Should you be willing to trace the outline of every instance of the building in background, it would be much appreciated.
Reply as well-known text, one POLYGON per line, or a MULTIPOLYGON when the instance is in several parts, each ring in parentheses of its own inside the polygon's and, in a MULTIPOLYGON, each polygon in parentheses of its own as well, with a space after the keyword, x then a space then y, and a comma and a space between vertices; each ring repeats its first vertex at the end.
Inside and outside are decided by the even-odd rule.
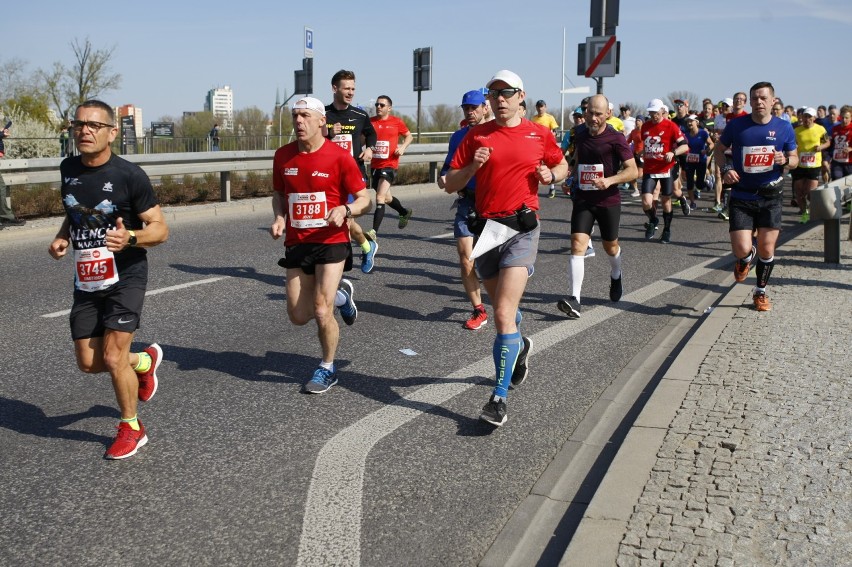
POLYGON ((120 128, 121 118, 125 116, 134 116, 134 128, 137 138, 141 139, 145 136, 142 109, 131 104, 120 106, 114 109, 117 119, 120 128))
POLYGON ((233 130, 233 92, 228 84, 222 87, 210 89, 207 94, 205 99, 204 110, 211 112, 219 119, 222 129, 229 130, 233 130))

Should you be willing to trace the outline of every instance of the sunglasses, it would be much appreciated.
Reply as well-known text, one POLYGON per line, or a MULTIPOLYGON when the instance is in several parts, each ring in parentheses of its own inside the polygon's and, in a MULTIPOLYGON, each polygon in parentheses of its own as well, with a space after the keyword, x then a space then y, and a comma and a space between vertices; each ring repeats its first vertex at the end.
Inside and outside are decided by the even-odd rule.
POLYGON ((383 108, 387 106, 387 104, 385 103, 375 103, 375 107, 379 108, 383 108))
POLYGON ((71 125, 72 129, 76 131, 82 131, 84 127, 88 127, 91 132, 96 133, 104 128, 114 128, 114 125, 95 121, 88 121, 72 120, 71 125))
POLYGON ((503 97, 504 99, 508 99, 512 97, 517 93, 522 90, 518 88, 507 88, 498 90, 494 89, 489 89, 488 93, 491 98, 496 99, 499 97, 503 97))

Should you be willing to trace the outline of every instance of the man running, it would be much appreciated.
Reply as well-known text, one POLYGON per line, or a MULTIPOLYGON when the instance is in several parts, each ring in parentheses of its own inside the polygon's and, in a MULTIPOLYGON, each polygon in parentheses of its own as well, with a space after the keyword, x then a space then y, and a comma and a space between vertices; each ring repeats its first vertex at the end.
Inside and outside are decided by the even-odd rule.
POLYGON ((683 133, 668 117, 667 109, 660 99, 654 99, 646 106, 650 118, 642 125, 642 134, 644 153, 644 165, 641 189, 643 209, 649 220, 645 225, 645 237, 647 241, 653 237, 659 223, 654 202, 654 193, 659 183, 660 189, 660 199, 663 209, 664 228, 659 242, 669 243, 671 239, 671 225, 673 217, 671 199, 674 189, 674 181, 672 177, 672 170, 676 163, 677 156, 685 154, 688 149, 683 133))
POLYGON ((413 140, 413 136, 401 118, 391 115, 392 101, 388 95, 378 96, 375 106, 377 115, 370 119, 376 132, 377 140, 373 148, 371 167, 373 188, 376 192, 376 207, 373 219, 373 226, 369 234, 374 242, 384 217, 386 203, 399 214, 398 226, 401 230, 406 227, 412 215, 412 210, 404 208, 398 199, 391 194, 391 185, 396 181, 399 159, 413 140), (400 137, 404 137, 402 143, 398 142, 400 137))
MULTIPOLYGON (((370 161, 372 157, 372 148, 376 142, 376 134, 369 117, 364 111, 351 105, 355 91, 355 73, 348 70, 338 70, 331 79, 333 102, 325 107, 326 119, 326 136, 333 142, 348 152, 355 159, 366 186, 367 180, 365 161, 370 161), (362 146, 362 136, 367 144, 362 146)), ((361 269, 363 273, 370 273, 374 266, 378 243, 373 240, 369 240, 358 223, 351 218, 347 222, 351 236, 362 250, 361 269)))
POLYGON ((124 459, 133 455, 148 442, 147 431, 137 416, 137 401, 150 401, 158 388, 157 370, 163 358, 162 349, 155 343, 137 354, 129 352, 135 331, 139 328, 148 278, 147 249, 167 241, 169 231, 148 177, 139 167, 113 154, 110 148, 118 133, 113 108, 100 100, 87 100, 77 107, 71 127, 79 155, 64 159, 60 165, 62 183, 60 192, 67 217, 49 247, 50 256, 58 260, 67 254, 69 245, 74 245, 75 287, 70 323, 78 368, 86 373, 109 372, 120 411, 119 432, 104 455, 105 459, 124 459))
POLYGON ((322 137, 326 111, 322 102, 315 98, 305 97, 293 104, 292 113, 296 140, 278 149, 273 158, 273 189, 272 206, 275 218, 269 232, 275 240, 285 235, 286 254, 279 264, 286 269, 287 310, 290 321, 298 326, 306 325, 312 318, 316 321, 323 358, 310 381, 305 384, 304 391, 311 394, 324 393, 337 383, 334 360, 339 339, 339 327, 334 315, 334 308, 338 307, 345 324, 352 325, 358 316, 353 297, 354 290, 350 281, 342 278, 343 272, 351 269, 352 257, 347 221, 370 210, 371 202, 361 172, 349 153, 322 137), (355 200, 347 204, 350 194, 355 200))
POLYGON ((830 143, 826 129, 815 121, 818 112, 811 107, 806 107, 803 112, 802 119, 794 129, 799 157, 799 163, 797 168, 791 170, 793 181, 794 195, 800 211, 800 224, 806 224, 810 219, 810 194, 818 185, 822 167, 823 151, 829 149, 830 143))
POLYGON ((446 182, 448 192, 456 192, 464 188, 472 177, 476 176, 476 211, 491 239, 499 244, 476 257, 476 266, 492 302, 497 335, 492 349, 496 374, 496 386, 488 402, 483 408, 480 419, 496 426, 502 426, 507 420, 506 401, 510 381, 519 386, 527 376, 527 361, 533 342, 520 334, 521 313, 518 308, 536 259, 540 230, 536 212, 539 208, 538 185, 555 183, 566 176, 567 164, 550 130, 518 116, 518 112, 525 95, 522 79, 512 71, 500 70, 487 84, 495 120, 475 127, 464 137, 452 159, 446 182), (502 226, 492 232, 493 222, 502 226))
POLYGON ((774 88, 770 82, 757 82, 750 90, 751 114, 729 121, 714 150, 715 158, 724 176, 724 182, 732 186, 729 208, 729 228, 732 250, 735 257, 734 274, 737 282, 744 282, 757 255, 757 282, 753 294, 754 307, 759 311, 770 311, 771 305, 765 290, 774 265, 774 252, 781 226, 784 167, 796 168, 799 162, 795 135, 790 123, 770 114, 775 98, 774 88), (757 248, 752 246, 752 233, 757 228, 757 248), (730 147, 732 156, 729 162, 726 152, 730 147))
POLYGON ((584 278, 584 261, 594 223, 598 222, 604 247, 611 265, 610 300, 616 303, 623 296, 621 247, 618 242, 621 202, 618 184, 637 179, 637 167, 631 150, 623 134, 607 127, 608 101, 604 95, 594 95, 590 99, 585 115, 586 128, 576 135, 574 160, 569 166, 569 176, 575 169, 578 174, 573 198, 574 202, 571 220, 571 255, 569 259, 569 297, 558 302, 557 307, 571 319, 580 318, 581 291, 584 278))
MULTIPOLYGON (((539 100, 535 103, 536 113, 530 120, 535 123, 547 127, 555 135, 559 127, 559 125, 554 116, 547 112, 547 106, 545 100, 539 100)), ((556 189, 555 184, 551 184, 549 190, 549 198, 556 198, 556 189)))
MULTIPOLYGON (((458 197, 454 206, 456 210, 453 225, 460 265, 462 282, 465 292, 473 307, 473 312, 470 318, 465 321, 464 328, 475 331, 487 323, 488 315, 482 300, 479 279, 475 270, 474 262, 471 258, 473 247, 474 236, 467 224, 468 216, 475 210, 475 176, 458 193, 458 197)), ((440 188, 446 190, 446 175, 458 145, 472 127, 485 122, 488 109, 485 96, 478 89, 463 94, 461 106, 468 124, 455 132, 450 138, 447 157, 442 167, 438 182, 440 188)))

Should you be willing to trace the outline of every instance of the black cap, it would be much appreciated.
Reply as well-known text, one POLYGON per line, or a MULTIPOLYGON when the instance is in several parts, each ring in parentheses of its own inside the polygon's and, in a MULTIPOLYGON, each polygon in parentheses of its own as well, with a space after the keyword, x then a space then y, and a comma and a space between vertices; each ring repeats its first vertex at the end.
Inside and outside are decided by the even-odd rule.
POLYGON ((537 107, 546 106, 546 105, 545 101, 540 99, 540 100, 537 101, 535 105, 537 107))

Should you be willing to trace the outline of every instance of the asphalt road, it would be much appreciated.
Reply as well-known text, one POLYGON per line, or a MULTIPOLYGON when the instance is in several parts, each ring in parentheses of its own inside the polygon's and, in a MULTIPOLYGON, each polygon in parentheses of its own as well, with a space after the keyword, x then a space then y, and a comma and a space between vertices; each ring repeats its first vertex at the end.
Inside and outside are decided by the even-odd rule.
POLYGON ((493 387, 492 323, 475 333, 461 328, 469 310, 460 282, 450 222, 452 198, 435 190, 416 194, 402 190, 397 194, 416 212, 407 230, 397 230, 395 212, 386 214, 375 273, 350 272, 360 316, 353 327, 342 327, 338 356, 339 384, 322 396, 300 394, 320 358, 315 325, 295 328, 286 317, 282 269, 276 265, 283 246, 267 235, 271 213, 265 209, 221 216, 202 214, 177 215, 169 242, 151 251, 149 294, 136 347, 158 341, 165 353, 157 396, 139 409, 151 442, 133 458, 115 463, 101 459, 119 417, 108 377, 84 375, 75 366, 67 319, 73 278, 71 261, 54 262, 45 252, 50 236, 0 244, 0 286, 4 289, 0 345, 0 564, 145 565, 268 565, 272 564, 473 565, 483 558, 507 521, 603 390, 657 332, 678 316, 701 320, 700 293, 717 285, 730 268, 727 239, 727 225, 705 212, 675 217, 671 245, 643 241, 641 208, 633 201, 624 206, 622 229, 626 299, 615 305, 608 301, 609 265, 596 235, 597 257, 587 260, 582 320, 569 322, 555 307, 565 293, 570 209, 569 199, 542 200, 542 235, 537 265, 524 299, 522 332, 535 338, 529 381, 509 395, 509 422, 498 431, 476 420, 493 387))

